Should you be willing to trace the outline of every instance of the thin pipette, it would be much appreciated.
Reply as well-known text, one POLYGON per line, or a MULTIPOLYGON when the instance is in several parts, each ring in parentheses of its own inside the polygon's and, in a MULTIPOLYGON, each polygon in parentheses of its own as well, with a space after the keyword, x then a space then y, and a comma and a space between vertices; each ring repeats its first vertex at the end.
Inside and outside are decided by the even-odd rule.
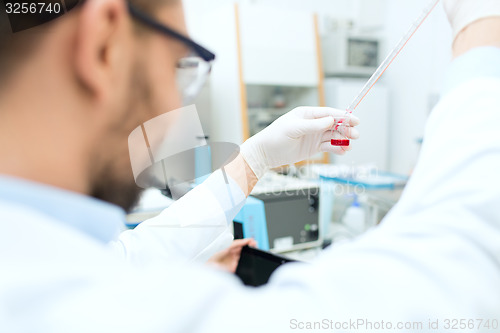
MULTIPOLYGON (((400 40, 370 78, 359 93, 347 108, 345 117, 349 117, 363 100, 396 58, 402 51, 409 41, 437 6, 440 0, 432 0, 424 9, 422 13, 413 23, 408 31, 400 40)), ((338 130, 339 126, 345 125, 342 120, 331 130, 338 130)), ((345 140, 335 140, 336 141, 347 141, 345 140)), ((334 140, 332 141, 332 145, 334 145, 334 140)))

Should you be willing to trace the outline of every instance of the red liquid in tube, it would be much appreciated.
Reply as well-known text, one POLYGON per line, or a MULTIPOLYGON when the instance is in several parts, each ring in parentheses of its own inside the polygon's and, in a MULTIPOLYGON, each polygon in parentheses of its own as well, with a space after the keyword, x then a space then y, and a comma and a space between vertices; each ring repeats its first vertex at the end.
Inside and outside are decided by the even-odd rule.
POLYGON ((350 145, 350 140, 342 139, 331 139, 331 144, 332 146, 336 146, 345 147, 350 145))

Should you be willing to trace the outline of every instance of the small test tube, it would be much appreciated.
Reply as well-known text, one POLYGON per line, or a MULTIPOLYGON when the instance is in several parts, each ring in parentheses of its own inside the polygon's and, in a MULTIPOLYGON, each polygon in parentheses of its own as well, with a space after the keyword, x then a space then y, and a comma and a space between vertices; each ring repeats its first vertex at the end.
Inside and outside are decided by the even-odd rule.
POLYGON ((349 126, 349 118, 347 117, 338 117, 340 118, 335 118, 335 120, 334 124, 332 128, 332 135, 331 144, 332 146, 347 147, 350 145, 350 139, 344 135, 347 131, 344 128, 349 126))

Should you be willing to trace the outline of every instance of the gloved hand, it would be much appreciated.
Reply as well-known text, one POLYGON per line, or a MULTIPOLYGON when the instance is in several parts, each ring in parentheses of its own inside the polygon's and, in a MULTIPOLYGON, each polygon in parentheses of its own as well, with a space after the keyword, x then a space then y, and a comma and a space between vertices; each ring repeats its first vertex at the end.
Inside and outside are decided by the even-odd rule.
MULTIPOLYGON (((299 107, 282 116, 265 129, 246 141, 241 147, 241 154, 259 179, 263 176, 268 169, 294 163, 305 160, 320 152, 332 152, 340 155, 344 154, 350 147, 337 147, 331 145, 332 133, 331 129, 339 119, 345 116, 346 111, 331 108, 309 107, 299 107)), ((358 132, 353 126, 359 125, 359 119, 354 116, 350 116, 348 126, 340 126, 339 131, 350 139, 356 139, 360 136, 358 132)))
POLYGON ((453 40, 455 40, 458 34, 467 26, 477 20, 488 17, 500 16, 500 1, 496 0, 443 0, 444 8, 453 30, 453 40))

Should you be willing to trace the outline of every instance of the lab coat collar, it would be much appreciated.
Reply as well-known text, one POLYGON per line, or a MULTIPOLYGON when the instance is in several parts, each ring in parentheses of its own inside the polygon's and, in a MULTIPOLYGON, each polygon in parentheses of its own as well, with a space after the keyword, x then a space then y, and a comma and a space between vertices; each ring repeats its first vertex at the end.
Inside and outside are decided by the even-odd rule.
POLYGON ((38 211, 66 225, 73 227, 97 240, 106 243, 117 238, 119 233, 123 227, 125 219, 125 212, 119 207, 91 197, 47 185, 9 176, 0 175, 0 201, 14 203, 25 206, 38 211))

